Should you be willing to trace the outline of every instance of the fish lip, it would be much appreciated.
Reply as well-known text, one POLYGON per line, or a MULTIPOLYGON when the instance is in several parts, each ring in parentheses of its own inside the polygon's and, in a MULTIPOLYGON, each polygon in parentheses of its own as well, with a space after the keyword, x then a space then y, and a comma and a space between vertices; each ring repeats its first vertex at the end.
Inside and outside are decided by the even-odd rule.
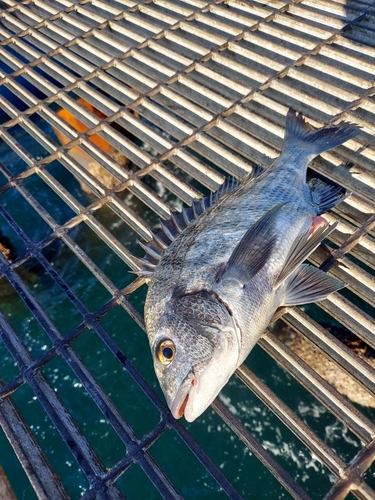
POLYGON ((195 378, 193 372, 189 372, 181 384, 171 405, 170 410, 174 418, 178 419, 182 417, 184 413, 189 397, 189 393, 194 384, 195 378))

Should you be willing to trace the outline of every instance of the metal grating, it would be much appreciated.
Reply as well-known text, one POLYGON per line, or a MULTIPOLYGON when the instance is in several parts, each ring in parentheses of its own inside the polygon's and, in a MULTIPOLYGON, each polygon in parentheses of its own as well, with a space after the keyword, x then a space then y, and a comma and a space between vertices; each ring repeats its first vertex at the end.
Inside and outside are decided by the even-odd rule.
MULTIPOLYGON (((286 111, 290 105, 304 113, 314 125, 346 120, 360 124, 363 133, 335 151, 326 153, 313 163, 313 169, 346 187, 354 193, 327 216, 340 222, 327 244, 333 249, 333 259, 324 247, 313 255, 312 261, 349 283, 349 294, 335 293, 317 307, 375 350, 375 276, 375 162, 375 2, 364 0, 231 1, 175 0, 81 0, 0 0, 0 138, 14 157, 18 169, 1 162, 0 210, 1 228, 23 250, 13 259, 0 254, 2 281, 11 285, 47 340, 45 349, 34 352, 3 309, 0 313, 0 334, 4 351, 18 368, 12 371, 5 362, 1 374, 0 422, 38 498, 69 498, 64 479, 59 477, 20 409, 24 387, 29 387, 89 482, 82 498, 124 498, 118 479, 137 463, 162 498, 181 498, 182 494, 152 453, 152 447, 172 428, 187 452, 194 454, 227 498, 253 498, 252 492, 239 494, 215 461, 171 415, 102 321, 120 306, 142 328, 143 320, 132 299, 136 293, 125 270, 136 268, 134 235, 147 241, 158 217, 167 218, 171 209, 218 188, 226 173, 240 178, 256 164, 267 167, 280 152, 286 111), (159 416, 154 427, 140 437, 75 351, 74 343, 89 331, 102 342, 159 416), (126 450, 109 468, 97 454, 70 407, 66 406, 45 370, 58 358, 71 368, 86 394, 92 399, 126 450), (49 250, 61 246, 108 292, 108 300, 92 310, 51 260, 49 250), (70 331, 51 320, 46 302, 22 271, 33 263, 49 278, 51 296, 59 289, 80 319, 70 331), (78 238, 82 226, 94 233, 119 260, 110 277, 78 238), (30 222, 23 225, 13 214, 11 192, 30 214, 30 222), (106 225, 103 208, 117 218, 125 236, 106 225), (51 193, 51 203, 44 207, 37 195, 41 185, 51 193), (79 130, 63 118, 62 109, 75 116, 82 126, 79 130), (37 219, 43 227, 43 237, 36 240, 33 225, 37 219), (69 207, 70 217, 62 217, 58 206, 69 207), (68 175, 78 180, 73 189, 66 180, 68 175), (117 280, 117 273, 125 276, 123 283, 117 280)), ((361 441, 360 450, 345 459, 307 424, 281 397, 245 365, 236 372, 242 386, 253 392, 331 474, 331 487, 325 493, 326 499, 375 498, 366 474, 375 458, 375 426, 365 410, 352 404, 269 329, 258 345, 361 441)), ((375 396, 375 368, 326 329, 308 310, 294 309, 280 311, 281 321, 300 335, 308 345, 332 360, 338 373, 347 373, 367 393, 375 396)), ((279 459, 253 436, 254 432, 223 399, 215 400, 213 408, 230 429, 231 438, 237 436, 294 499, 310 498, 296 474, 290 474, 279 459)))

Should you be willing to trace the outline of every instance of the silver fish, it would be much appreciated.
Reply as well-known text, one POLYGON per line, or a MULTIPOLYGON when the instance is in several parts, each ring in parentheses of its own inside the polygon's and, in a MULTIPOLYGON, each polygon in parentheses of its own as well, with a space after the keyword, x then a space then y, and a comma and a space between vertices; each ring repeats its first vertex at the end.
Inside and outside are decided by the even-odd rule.
POLYGON ((139 261, 143 269, 138 273, 150 281, 145 304, 145 321, 156 373, 170 409, 176 419, 184 414, 187 421, 193 421, 209 406, 235 370, 245 359, 265 330, 277 308, 322 300, 346 284, 303 262, 333 229, 321 215, 345 198, 345 189, 316 178, 306 183, 307 166, 314 157, 341 144, 358 134, 358 126, 344 123, 337 126, 314 129, 306 123, 301 113, 288 110, 283 151, 279 158, 264 172, 259 167, 241 183, 229 178, 217 192, 172 215, 171 219, 162 222, 163 230, 142 246, 147 254, 139 261))

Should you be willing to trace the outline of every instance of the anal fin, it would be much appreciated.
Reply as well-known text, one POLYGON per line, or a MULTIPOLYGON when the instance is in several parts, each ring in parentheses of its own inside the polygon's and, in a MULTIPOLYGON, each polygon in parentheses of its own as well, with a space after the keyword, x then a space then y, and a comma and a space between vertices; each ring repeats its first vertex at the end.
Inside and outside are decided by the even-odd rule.
POLYGON ((340 280, 331 276, 317 268, 308 264, 303 264, 285 281, 284 298, 281 305, 286 306, 292 306, 310 303, 325 299, 330 294, 346 286, 346 284, 340 280))

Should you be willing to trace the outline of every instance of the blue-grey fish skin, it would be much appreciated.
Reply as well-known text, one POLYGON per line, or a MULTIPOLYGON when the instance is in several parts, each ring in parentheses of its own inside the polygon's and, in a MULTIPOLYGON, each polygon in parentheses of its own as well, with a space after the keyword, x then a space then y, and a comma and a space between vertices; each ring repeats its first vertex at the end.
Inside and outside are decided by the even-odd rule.
MULTIPOLYGON (((185 417, 194 420, 201 411, 193 409, 193 391, 188 391, 188 384, 198 385, 200 373, 205 370, 205 384, 209 383, 208 368, 212 356, 222 361, 226 356, 220 350, 227 349, 231 367, 227 377, 223 377, 221 383, 225 383, 235 368, 241 364, 264 331, 277 308, 283 304, 291 278, 275 287, 279 275, 286 263, 295 243, 303 234, 311 232, 314 218, 321 213, 319 201, 306 182, 307 165, 315 156, 344 142, 359 133, 356 127, 346 124, 334 130, 310 131, 300 115, 290 110, 283 152, 270 168, 258 177, 246 179, 189 224, 165 250, 151 277, 145 305, 145 323, 154 359, 154 366, 168 403, 177 418, 185 411, 185 417), (269 215, 272 226, 272 253, 248 282, 241 283, 241 273, 226 268, 234 251, 251 228, 269 215), (170 338, 176 346, 175 356, 169 364, 160 364, 157 351, 161 341, 170 338), (210 315, 205 332, 203 319, 206 310, 216 299, 218 316, 226 327, 225 335, 210 315), (183 297, 188 297, 188 312, 178 306, 183 297), (200 303, 195 309, 191 307, 196 293, 200 303), (203 291, 208 292, 211 297, 198 295, 203 291)), ((269 243, 266 236, 256 243, 260 248, 249 248, 254 261, 269 243)), ((205 389, 205 395, 209 400, 206 407, 215 396, 205 389)), ((205 406, 201 400, 198 406, 203 411, 205 406)))

